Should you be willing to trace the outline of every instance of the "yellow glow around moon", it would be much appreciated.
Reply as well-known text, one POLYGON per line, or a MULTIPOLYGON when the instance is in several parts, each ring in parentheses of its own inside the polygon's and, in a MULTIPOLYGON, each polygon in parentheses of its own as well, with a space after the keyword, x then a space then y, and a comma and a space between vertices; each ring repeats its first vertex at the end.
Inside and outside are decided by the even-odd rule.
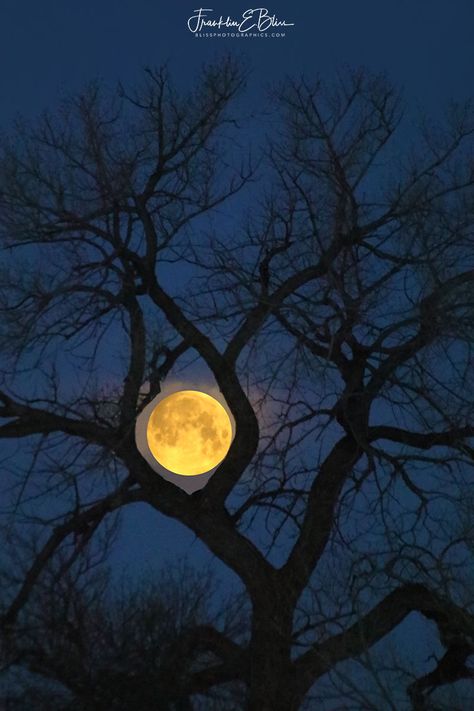
POLYGON ((227 411, 216 399, 205 393, 193 390, 182 390, 169 395, 159 402, 152 412, 147 425, 147 443, 154 457, 163 467, 176 474, 191 476, 202 474, 216 467, 226 456, 232 440, 232 425, 227 411))

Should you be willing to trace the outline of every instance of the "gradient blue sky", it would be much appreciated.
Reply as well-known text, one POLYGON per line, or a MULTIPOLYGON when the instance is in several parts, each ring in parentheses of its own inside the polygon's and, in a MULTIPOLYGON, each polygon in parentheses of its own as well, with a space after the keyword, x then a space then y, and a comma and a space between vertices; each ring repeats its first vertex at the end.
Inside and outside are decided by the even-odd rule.
MULTIPOLYGON (((157 0, 4 0, 0 7, 0 128, 6 131, 14 115, 19 113, 29 117, 54 104, 62 92, 73 92, 90 79, 98 77, 113 84, 119 80, 132 84, 143 67, 169 61, 172 71, 185 82, 189 81, 202 61, 231 50, 241 53, 249 59, 253 68, 248 102, 257 103, 264 86, 286 75, 303 72, 309 76, 317 72, 329 77, 341 65, 364 65, 373 70, 386 70, 396 83, 404 86, 407 102, 436 115, 449 98, 465 98, 474 92, 472 77, 474 65, 474 3, 470 0, 335 0, 291 3, 278 0, 266 3, 271 13, 295 23, 284 39, 197 39, 187 30, 186 21, 197 5, 189 0, 167 3, 157 0)), ((127 513, 119 549, 115 553, 117 564, 131 571, 139 570, 144 564, 155 565, 165 558, 190 553, 194 560, 208 557, 201 545, 178 526, 149 510, 138 508, 127 513)), ((252 4, 245 0, 213 0, 202 4, 220 14, 237 16, 252 4)))

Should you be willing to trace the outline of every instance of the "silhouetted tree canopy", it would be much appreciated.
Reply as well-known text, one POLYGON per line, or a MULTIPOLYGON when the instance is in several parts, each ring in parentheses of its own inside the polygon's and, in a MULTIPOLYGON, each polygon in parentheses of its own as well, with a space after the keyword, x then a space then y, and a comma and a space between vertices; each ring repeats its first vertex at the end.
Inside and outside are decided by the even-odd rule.
MULTIPOLYGON (((20 668, 66 685, 76 708, 228 708, 273 711, 299 709, 468 709, 464 688, 472 687, 474 643, 473 504, 474 159, 474 112, 472 103, 448 106, 444 120, 415 122, 389 79, 362 71, 342 72, 331 85, 315 77, 286 80, 275 88, 260 113, 245 102, 246 71, 231 58, 204 67, 190 90, 176 88, 166 68, 147 70, 139 88, 114 92, 94 84, 33 123, 21 122, 3 142, 0 170, 0 297, 2 478, 5 492, 1 616, 5 671, 20 668), (122 508, 133 504, 146 505, 185 526, 241 581, 247 597, 237 629, 207 612, 181 617, 171 607, 164 628, 159 591, 151 585, 145 597, 121 598, 126 609, 108 608, 93 561, 104 557, 122 508), (137 451, 134 430, 138 414, 160 391, 161 383, 183 379, 198 365, 222 392, 237 425, 231 449, 205 488, 190 496, 156 474, 137 451), (85 637, 80 670, 69 645, 61 666, 56 645, 71 623, 85 637), (434 649, 421 648, 421 666, 413 649, 424 629, 434 649), (181 675, 167 665, 174 646, 184 660, 181 675), (84 607, 82 619, 65 608, 76 600, 84 607), (112 687, 126 705, 113 706, 112 687), (111 686, 103 683, 104 674, 117 675, 111 686), (41 639, 34 638, 39 611, 41 639), (112 664, 115 645, 125 646, 112 664)), ((201 596, 203 582, 188 571, 189 598, 201 596)), ((28 708, 43 708, 30 698, 28 708)))

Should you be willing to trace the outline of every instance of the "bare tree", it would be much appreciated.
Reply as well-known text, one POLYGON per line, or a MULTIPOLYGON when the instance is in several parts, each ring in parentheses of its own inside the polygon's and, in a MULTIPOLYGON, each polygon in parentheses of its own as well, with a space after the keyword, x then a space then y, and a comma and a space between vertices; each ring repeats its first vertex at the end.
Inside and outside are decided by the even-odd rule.
POLYGON ((204 68, 196 87, 180 95, 165 70, 148 70, 146 83, 132 96, 121 90, 115 98, 94 86, 33 126, 22 126, 4 143, 0 187, 0 221, 5 260, 1 278, 3 364, 0 437, 17 443, 3 463, 11 501, 8 520, 35 537, 31 546, 18 548, 17 575, 2 613, 3 629, 11 636, 51 561, 59 557, 65 574, 108 519, 128 504, 142 502, 185 525, 243 582, 251 604, 248 644, 236 641, 217 628, 209 632, 219 643, 221 661, 207 677, 208 688, 234 681, 246 687, 246 709, 279 711, 326 703, 318 691, 338 675, 352 682, 339 687, 337 709, 364 692, 351 660, 370 666, 381 696, 378 708, 426 708, 445 686, 473 677, 469 659, 474 650, 472 595, 472 491, 473 383, 471 348, 473 331, 474 115, 472 104, 450 106, 443 124, 422 120, 417 133, 403 115, 400 95, 384 77, 348 71, 329 89, 322 81, 290 80, 274 91, 268 123, 270 142, 250 167, 236 99, 246 76, 232 59, 204 68), (189 496, 155 474, 136 450, 134 428, 138 413, 159 391, 161 382, 197 357, 208 368, 233 413, 237 428, 230 451, 204 490, 189 496), (444 651, 415 674, 407 650, 403 699, 390 698, 390 671, 372 654, 409 620, 418 626, 435 624, 444 651))
POLYGON ((43 708, 49 711, 68 709, 84 710, 95 709, 125 711, 131 708, 188 710, 193 708, 232 709, 243 693, 233 685, 213 687, 211 681, 215 668, 221 673, 222 654, 238 652, 238 647, 225 636, 242 640, 246 631, 244 609, 238 597, 217 616, 210 608, 216 585, 215 577, 209 570, 197 571, 185 565, 173 565, 152 578, 147 576, 139 582, 114 582, 105 567, 92 565, 89 557, 59 577, 54 567, 47 570, 33 592, 26 610, 10 639, 4 672, 9 674, 9 680, 0 696, 0 700, 8 709, 43 708), (223 631, 218 635, 214 625, 223 631))

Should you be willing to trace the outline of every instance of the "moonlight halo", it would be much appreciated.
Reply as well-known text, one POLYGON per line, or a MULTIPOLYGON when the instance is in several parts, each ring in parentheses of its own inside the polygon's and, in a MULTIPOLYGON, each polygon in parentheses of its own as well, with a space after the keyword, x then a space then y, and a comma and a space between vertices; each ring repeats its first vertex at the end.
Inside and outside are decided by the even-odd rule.
POLYGON ((153 410, 148 420, 146 436, 149 448, 154 458, 167 470, 179 475, 193 476, 205 473, 216 467, 226 456, 232 440, 232 423, 226 410, 220 402, 206 393, 196 390, 182 390, 173 393, 161 400, 153 410))

